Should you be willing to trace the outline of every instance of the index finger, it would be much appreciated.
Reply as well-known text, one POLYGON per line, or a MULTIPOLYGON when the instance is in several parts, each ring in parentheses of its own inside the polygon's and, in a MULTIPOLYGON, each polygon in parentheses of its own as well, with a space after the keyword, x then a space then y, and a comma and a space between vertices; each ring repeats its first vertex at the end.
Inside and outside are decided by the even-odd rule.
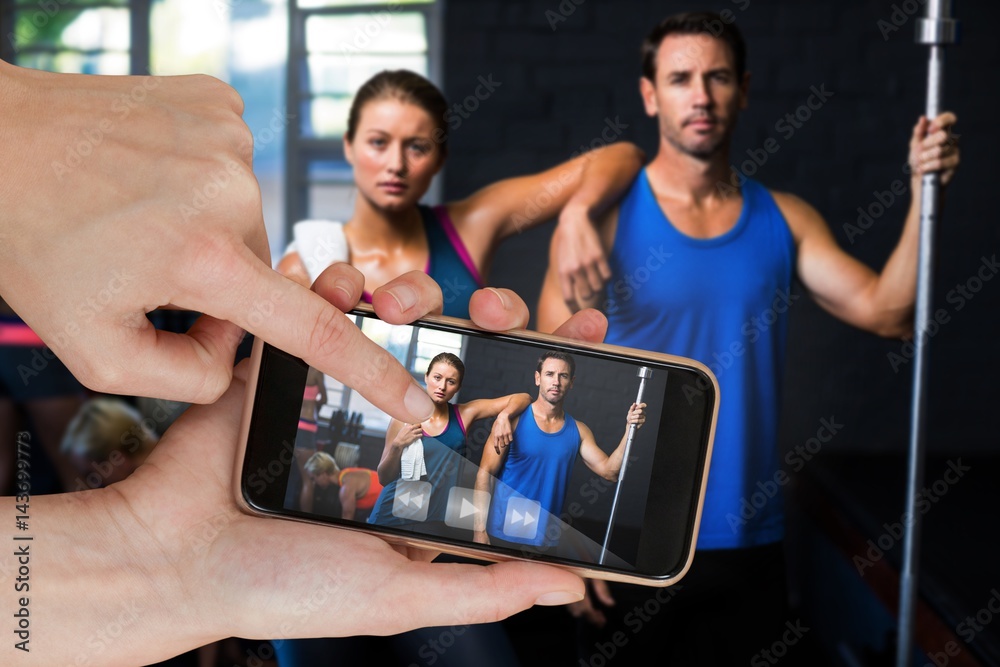
POLYGON ((400 421, 411 423, 425 421, 433 412, 433 403, 428 395, 390 354, 363 335, 344 313, 317 294, 272 270, 244 246, 240 259, 242 266, 234 259, 228 280, 216 286, 211 303, 204 303, 202 310, 225 318, 287 353, 300 357, 310 365, 357 390, 377 407, 400 421))
POLYGON ((602 580, 592 580, 593 591, 598 600, 605 605, 610 607, 615 605, 615 601, 606 582, 602 580))
POLYGON ((955 124, 957 121, 957 116, 952 112, 943 112, 931 121, 931 126, 935 128, 943 128, 955 124))
POLYGON ((576 303, 575 294, 575 273, 559 271, 558 274, 561 293, 564 302, 571 306, 576 303))

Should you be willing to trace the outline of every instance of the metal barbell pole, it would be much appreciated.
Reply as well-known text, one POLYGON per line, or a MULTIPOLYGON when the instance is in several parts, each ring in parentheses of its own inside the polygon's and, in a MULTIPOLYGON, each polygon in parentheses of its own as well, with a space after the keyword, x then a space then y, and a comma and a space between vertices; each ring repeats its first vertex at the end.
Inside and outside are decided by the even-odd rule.
MULTIPOLYGON (((921 208, 916 305, 914 336, 916 345, 912 395, 906 503, 905 517, 911 518, 906 524, 898 616, 897 667, 911 667, 913 654, 915 611, 918 594, 919 546, 922 526, 921 515, 917 508, 918 496, 924 477, 925 423, 928 339, 925 334, 931 317, 935 230, 940 208, 940 175, 935 173, 922 176, 921 208)), ((940 114, 943 89, 944 46, 956 43, 957 22, 951 18, 952 0, 928 0, 927 17, 918 20, 916 42, 930 47, 926 116, 931 122, 940 114)))
MULTIPOLYGON (((613 501, 600 556, 599 563, 604 565, 618 503, 622 481, 625 475, 630 448, 637 428, 637 424, 630 424, 628 430, 622 462, 617 481, 613 501)), ((652 375, 652 369, 644 366, 639 368, 637 372, 640 382, 635 403, 641 405, 646 382, 652 375)))

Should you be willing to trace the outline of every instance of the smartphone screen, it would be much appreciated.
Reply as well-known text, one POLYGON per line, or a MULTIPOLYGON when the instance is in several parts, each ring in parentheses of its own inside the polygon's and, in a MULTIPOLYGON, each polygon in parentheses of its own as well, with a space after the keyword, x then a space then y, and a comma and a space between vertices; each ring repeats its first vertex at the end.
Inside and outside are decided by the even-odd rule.
POLYGON ((435 418, 421 424, 402 424, 378 409, 349 386, 276 349, 264 345, 241 480, 244 498, 253 508, 267 513, 360 528, 385 535, 414 536, 448 545, 660 580, 676 577, 690 557, 707 466, 716 400, 714 383, 702 369, 650 355, 519 339, 516 335, 484 333, 439 322, 400 326, 385 323, 369 313, 356 311, 349 315, 367 336, 396 357, 426 390, 438 408, 435 418))

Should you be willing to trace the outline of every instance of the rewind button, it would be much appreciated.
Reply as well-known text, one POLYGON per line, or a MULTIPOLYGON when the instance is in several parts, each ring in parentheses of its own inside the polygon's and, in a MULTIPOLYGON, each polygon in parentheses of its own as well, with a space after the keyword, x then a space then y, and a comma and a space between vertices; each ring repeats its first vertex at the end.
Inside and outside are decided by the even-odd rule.
POLYGON ((432 489, 432 485, 426 481, 397 480, 395 492, 393 499, 392 513, 395 518, 417 521, 425 521, 427 517, 429 502, 432 489))

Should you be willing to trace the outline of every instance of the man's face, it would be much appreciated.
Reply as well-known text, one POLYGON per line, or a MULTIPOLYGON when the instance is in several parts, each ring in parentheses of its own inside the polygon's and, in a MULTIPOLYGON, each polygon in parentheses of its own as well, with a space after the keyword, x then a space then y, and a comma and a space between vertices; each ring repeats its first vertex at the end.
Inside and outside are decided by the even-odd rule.
POLYGON ((745 74, 742 81, 737 81, 733 55, 727 43, 706 34, 696 35, 670 35, 663 39, 657 53, 655 83, 644 77, 640 80, 640 88, 647 114, 658 118, 661 137, 680 152, 702 160, 708 160, 722 150, 727 150, 740 110, 746 108, 749 74, 745 74))
POLYGON ((568 363, 562 360, 549 358, 544 361, 540 372, 536 370, 535 377, 536 384, 539 388, 539 396, 551 404, 558 405, 563 401, 572 385, 572 379, 568 363))

